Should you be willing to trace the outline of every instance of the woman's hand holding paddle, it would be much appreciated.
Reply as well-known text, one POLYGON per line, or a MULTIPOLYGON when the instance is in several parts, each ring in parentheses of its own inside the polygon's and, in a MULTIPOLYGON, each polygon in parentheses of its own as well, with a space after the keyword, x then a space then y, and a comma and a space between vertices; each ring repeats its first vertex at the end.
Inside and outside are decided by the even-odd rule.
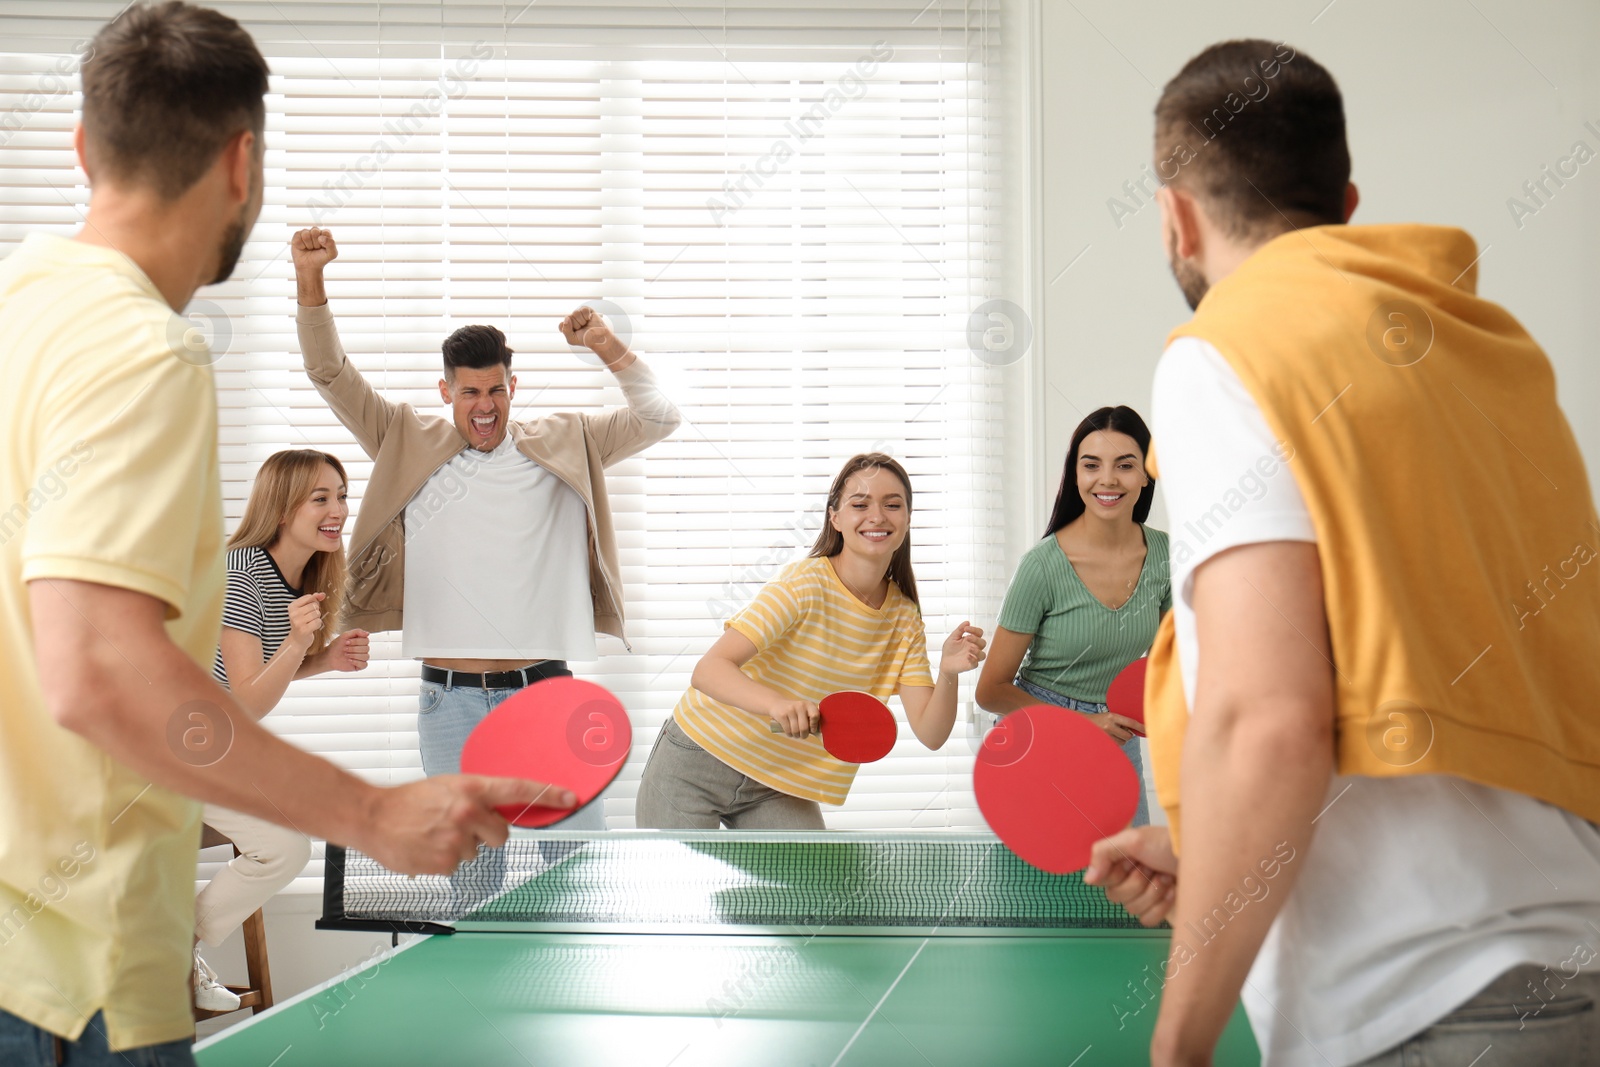
POLYGON ((820 711, 817 702, 793 699, 784 699, 767 710, 768 716, 781 727, 781 732, 792 738, 803 739, 817 729, 820 719, 820 711))
POLYGON ((1123 744, 1133 737, 1144 736, 1143 724, 1133 719, 1109 711, 1102 713, 1089 714, 1087 718, 1106 733, 1110 738, 1119 744, 1123 744))
POLYGON ((1090 715, 1090 719, 1117 743, 1122 744, 1134 736, 1145 736, 1144 717, 1144 683, 1148 659, 1140 658, 1127 665, 1109 685, 1106 697, 1107 712, 1090 715))
POLYGON ((1166 826, 1149 825, 1126 829, 1092 845, 1089 867, 1084 871, 1084 882, 1102 886, 1108 899, 1121 905, 1145 927, 1156 927, 1166 918, 1176 901, 1178 861, 1166 826))

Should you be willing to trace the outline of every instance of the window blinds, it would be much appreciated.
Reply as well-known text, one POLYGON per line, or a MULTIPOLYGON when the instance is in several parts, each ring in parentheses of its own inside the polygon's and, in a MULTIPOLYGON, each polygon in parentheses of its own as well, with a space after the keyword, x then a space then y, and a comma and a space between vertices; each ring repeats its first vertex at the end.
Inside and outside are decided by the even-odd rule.
MULTIPOLYGON (((615 690, 635 719, 636 751, 607 810, 612 827, 632 826, 632 797, 649 745, 725 620, 814 539, 831 476, 855 451, 885 450, 907 465, 915 489, 914 558, 935 667, 941 641, 964 618, 991 630, 1003 589, 1004 375, 968 348, 968 317, 997 287, 999 147, 995 78, 1001 27, 995 4, 950 2, 781 6, 770 3, 494 4, 314 3, 217 3, 251 29, 274 71, 268 104, 265 208, 232 280, 200 292, 186 314, 212 344, 221 410, 221 450, 230 530, 261 460, 282 447, 323 447, 347 462, 355 510, 372 467, 300 371, 287 240, 301 226, 330 227, 341 251, 327 272, 330 301, 351 359, 390 397, 438 413, 439 341, 460 324, 492 322, 508 334, 519 384, 512 417, 621 403, 606 371, 562 343, 555 322, 582 302, 600 306, 657 373, 685 416, 673 438, 609 470, 632 650, 604 637, 599 660, 573 669, 615 690)), ((8 4, 0 63, 0 253, 34 229, 74 232, 89 194, 70 152, 78 55, 119 3, 8 4)), ((420 776, 415 730, 416 664, 398 659, 398 635, 381 636, 367 672, 297 681, 266 723, 279 733, 380 783, 420 776)), ((928 752, 907 731, 889 759, 863 769, 847 805, 826 815, 835 828, 980 826, 969 788, 973 740, 961 722, 942 752, 928 752)))

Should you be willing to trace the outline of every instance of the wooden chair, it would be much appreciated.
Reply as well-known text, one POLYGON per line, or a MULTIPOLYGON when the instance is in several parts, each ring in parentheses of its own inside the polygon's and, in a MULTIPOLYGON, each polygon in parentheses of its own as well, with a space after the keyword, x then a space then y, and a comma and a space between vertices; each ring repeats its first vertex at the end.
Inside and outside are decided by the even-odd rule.
MULTIPOLYGON (((243 921, 241 932, 244 939, 248 985, 226 987, 241 998, 238 1010, 250 1009, 254 1015, 273 1005, 264 916, 260 908, 243 921)), ((230 838, 208 825, 202 825, 201 850, 224 845, 230 846, 234 857, 240 853, 230 838)), ((229 1013, 194 1009, 193 1014, 197 1020, 229 1013)))

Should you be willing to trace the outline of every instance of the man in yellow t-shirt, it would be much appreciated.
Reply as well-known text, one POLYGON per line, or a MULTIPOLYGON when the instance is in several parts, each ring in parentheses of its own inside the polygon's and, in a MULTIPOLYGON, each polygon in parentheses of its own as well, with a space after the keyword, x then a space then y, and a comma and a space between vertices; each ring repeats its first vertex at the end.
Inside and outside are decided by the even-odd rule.
POLYGON ((507 835, 498 804, 572 804, 570 793, 532 782, 447 776, 382 790, 279 740, 254 723, 208 675, 219 633, 223 586, 223 526, 210 355, 176 315, 198 287, 229 276, 262 203, 265 62, 238 23, 207 9, 173 3, 131 8, 100 32, 83 68, 83 120, 75 145, 94 192, 85 227, 75 240, 35 233, 0 265, 0 552, 0 1062, 13 1066, 124 1062, 121 1052, 142 1048, 165 1064, 188 1061, 194 872, 201 799, 360 848, 401 873, 442 873, 507 835))

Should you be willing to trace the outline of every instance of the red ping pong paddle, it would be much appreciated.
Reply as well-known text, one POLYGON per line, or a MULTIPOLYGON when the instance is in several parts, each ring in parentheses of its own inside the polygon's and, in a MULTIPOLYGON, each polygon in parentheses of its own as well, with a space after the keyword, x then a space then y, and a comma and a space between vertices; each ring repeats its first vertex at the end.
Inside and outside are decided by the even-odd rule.
POLYGON ((480 722, 467 739, 461 754, 461 771, 470 774, 531 779, 568 789, 576 795, 577 805, 571 809, 540 806, 509 806, 498 808, 500 814, 519 827, 544 827, 567 817, 596 798, 614 778, 626 760, 631 747, 631 725, 623 707, 614 695, 600 685, 568 677, 540 680, 507 699, 480 722))
MULTIPOLYGON (((860 764, 874 762, 883 758, 890 752, 897 738, 897 727, 890 709, 881 701, 867 693, 855 691, 840 691, 824 697, 819 703, 819 729, 824 749, 841 761, 860 764)), ((783 726, 775 721, 770 724, 771 732, 782 733, 783 726)))
POLYGON ((1126 666, 1113 681, 1108 689, 1106 701, 1110 712, 1144 723, 1144 696, 1145 680, 1148 658, 1141 657, 1126 666))
POLYGON ((992 831, 1020 858, 1045 872, 1065 874, 1088 866, 1092 844, 1127 827, 1137 808, 1140 783, 1131 762, 1118 745, 1082 713, 1040 704, 1007 714, 985 737, 974 764, 973 785, 979 807, 992 831))

